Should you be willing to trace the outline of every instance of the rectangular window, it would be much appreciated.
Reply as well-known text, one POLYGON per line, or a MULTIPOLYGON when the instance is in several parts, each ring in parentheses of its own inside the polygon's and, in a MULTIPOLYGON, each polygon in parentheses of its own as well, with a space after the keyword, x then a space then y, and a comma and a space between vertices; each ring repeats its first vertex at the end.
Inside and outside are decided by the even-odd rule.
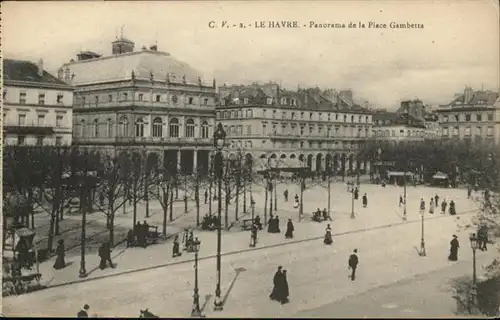
POLYGON ((493 121, 493 113, 488 113, 487 118, 488 116, 487 120, 488 118, 488 121, 493 121))
POLYGON ((19 126, 23 126, 26 125, 26 115, 24 114, 19 114, 18 117, 18 124, 19 126))
POLYGON ((26 96, 27 96, 26 92, 20 92, 19 97, 19 103, 22 104, 26 104, 26 96))
POLYGON ((44 126, 45 124, 45 115, 43 114, 39 114, 37 118, 37 125, 40 126, 44 126))
POLYGON ((56 146, 61 146, 62 144, 62 137, 58 136, 55 141, 56 146))
POLYGON ((267 98, 267 104, 270 105, 272 104, 273 99, 271 98, 267 98))
POLYGON ((314 113, 310 112, 309 119, 312 120, 313 118, 313 114, 314 113))
POLYGON ((44 105, 45 103, 45 94, 39 94, 38 97, 38 104, 40 105, 44 105))
POLYGON ((95 105, 97 106, 99 102, 99 96, 95 96, 95 105))
POLYGON ((252 132, 251 128, 251 125, 247 125, 247 135, 251 135, 251 130, 252 132))
POLYGON ((493 127, 489 126, 487 129, 487 134, 488 136, 492 136, 493 134, 493 127))
POLYGON ((63 120, 63 116, 61 115, 57 115, 56 118, 56 127, 62 127, 63 120))
POLYGON ((456 136, 459 134, 459 128, 458 127, 454 127, 453 130, 453 135, 456 136))
POLYGON ((128 100, 128 93, 124 92, 126 93, 123 93, 122 97, 124 98, 121 100, 126 101, 128 100))
POLYGON ((57 97, 57 103, 59 104, 63 103, 63 98, 64 98, 63 94, 58 94, 57 97))
POLYGON ((476 121, 480 122, 481 120, 482 122, 482 115, 480 114, 476 114, 476 121))
POLYGON ((189 105, 193 104, 193 97, 189 97, 188 100, 188 104, 191 104, 189 105))
POLYGON ((108 96, 108 102, 112 102, 113 101, 113 97, 110 93, 108 96))
POLYGON ((262 124, 262 132, 263 134, 267 134, 267 125, 266 124, 262 124))
POLYGON ((17 140, 17 144, 20 146, 25 145, 25 136, 18 136, 17 140))
POLYGON ((443 130, 443 134, 442 132, 443 136, 448 136, 449 134, 449 132, 448 127, 444 127, 443 130))
POLYGON ((156 95, 156 102, 160 102, 161 100, 161 95, 156 95))
POLYGON ((249 101, 248 98, 244 98, 244 104, 248 104, 249 101))
POLYGON ((205 98, 204 101, 204 105, 208 105, 208 103, 209 99, 207 98, 205 98))
POLYGON ((471 134, 471 128, 470 127, 466 127, 465 130, 465 136, 470 136, 471 134))
MULTIPOLYGON (((138 100, 141 101, 143 101, 143 94, 139 94, 138 96, 138 100)), ((96 100, 97 102, 97 99, 96 100)))
POLYGON ((475 135, 479 135, 480 137, 482 130, 482 129, 479 125, 477 128, 476 126, 475 135))
POLYGON ((301 119, 304 119, 304 112, 301 112, 300 115, 301 115, 301 119))

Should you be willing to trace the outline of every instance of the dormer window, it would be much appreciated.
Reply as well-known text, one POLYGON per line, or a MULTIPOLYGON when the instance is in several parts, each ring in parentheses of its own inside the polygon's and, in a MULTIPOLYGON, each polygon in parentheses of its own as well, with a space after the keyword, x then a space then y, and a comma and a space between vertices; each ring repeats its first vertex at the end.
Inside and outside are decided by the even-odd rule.
POLYGON ((310 112, 310 116, 309 117, 311 121, 313 117, 313 113, 311 112, 310 112))
POLYGON ((270 105, 272 104, 273 100, 272 98, 267 98, 267 104, 270 105))
POLYGON ((248 104, 249 101, 248 98, 245 98, 244 100, 244 104, 248 104))
POLYGON ((138 100, 141 101, 143 101, 143 94, 139 94, 138 96, 138 100))
POLYGON ((234 100, 235 104, 240 104, 240 100, 241 99, 237 98, 234 100))
POLYGON ((285 98, 281 98, 281 104, 285 105, 286 103, 287 105, 287 99, 285 98))
POLYGON ((189 97, 188 100, 188 104, 191 104, 189 105, 193 104, 193 97, 189 97))
POLYGON ((292 99, 292 105, 296 106, 297 104, 297 100, 296 99, 292 99))

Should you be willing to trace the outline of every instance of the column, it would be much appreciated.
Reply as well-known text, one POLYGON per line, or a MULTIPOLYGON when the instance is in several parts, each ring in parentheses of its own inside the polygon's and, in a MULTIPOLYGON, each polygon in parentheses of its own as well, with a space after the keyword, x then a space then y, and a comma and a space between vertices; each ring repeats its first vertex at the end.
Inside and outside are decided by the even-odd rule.
POLYGON ((179 150, 181 149, 177 150, 177 172, 180 172, 181 168, 181 150, 179 150))
POLYGON ((193 171, 191 172, 196 173, 197 173, 198 168, 197 167, 198 154, 196 153, 199 152, 195 149, 193 152, 193 171))
POLYGON ((370 172, 370 162, 368 161, 366 161, 365 165, 366 173, 369 174, 370 172))

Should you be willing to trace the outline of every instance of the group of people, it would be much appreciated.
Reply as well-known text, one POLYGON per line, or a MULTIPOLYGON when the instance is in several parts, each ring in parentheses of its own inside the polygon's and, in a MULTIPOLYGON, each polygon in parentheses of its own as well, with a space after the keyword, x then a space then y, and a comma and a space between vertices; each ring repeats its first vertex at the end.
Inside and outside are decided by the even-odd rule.
POLYGON ((270 217, 268 221, 268 230, 267 228, 268 233, 280 233, 281 231, 280 232, 279 220, 278 215, 273 216, 275 217, 270 217))
POLYGON ((278 266, 278 269, 273 278, 273 288, 271 293, 269 297, 272 300, 280 302, 282 304, 289 303, 289 289, 287 277, 287 271, 282 266, 278 266))
POLYGON ((147 237, 149 233, 149 226, 145 219, 142 224, 139 222, 136 223, 133 230, 129 230, 129 231, 127 235, 127 247, 140 246, 144 248, 148 247, 147 246, 147 237))
MULTIPOLYGON (((455 201, 451 200, 448 207, 448 204, 445 199, 441 202, 441 214, 445 214, 446 212, 447 206, 449 209, 449 214, 452 215, 456 215, 455 201)), ((437 194, 429 200, 429 213, 433 215, 435 208, 439 207, 439 197, 437 194)), ((421 211, 425 211, 425 202, 423 198, 421 198, 420 209, 421 211)))
POLYGON ((328 220, 332 221, 332 220, 325 207, 322 212, 318 207, 317 210, 318 211, 313 212, 313 217, 311 218, 315 221, 319 222, 328 220))

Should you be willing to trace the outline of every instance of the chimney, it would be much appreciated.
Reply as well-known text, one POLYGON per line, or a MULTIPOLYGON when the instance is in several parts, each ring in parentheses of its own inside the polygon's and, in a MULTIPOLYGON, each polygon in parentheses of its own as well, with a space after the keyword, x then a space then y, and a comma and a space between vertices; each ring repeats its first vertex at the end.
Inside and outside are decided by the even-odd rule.
POLYGON ((472 88, 468 86, 467 85, 464 91, 464 104, 468 104, 471 101, 473 92, 472 88))
POLYGON ((38 67, 38 74, 39 76, 43 76, 44 72, 43 65, 43 60, 41 59, 40 58, 37 65, 38 67))
POLYGON ((158 51, 158 46, 156 45, 151 45, 149 49, 152 51, 158 51))
POLYGON ((58 79, 62 80, 63 78, 63 76, 64 72, 62 67, 58 69, 58 74, 57 72, 58 79))

